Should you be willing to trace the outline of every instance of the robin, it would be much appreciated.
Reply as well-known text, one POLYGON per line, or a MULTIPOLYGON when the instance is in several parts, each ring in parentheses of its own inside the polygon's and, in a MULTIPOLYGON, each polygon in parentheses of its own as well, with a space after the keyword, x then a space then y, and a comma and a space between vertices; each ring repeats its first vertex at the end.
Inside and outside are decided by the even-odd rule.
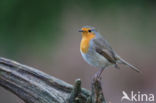
POLYGON ((119 69, 119 68, 118 64, 122 64, 126 65, 137 72, 141 72, 136 67, 130 64, 119 56, 111 47, 107 41, 96 31, 94 27, 87 26, 83 26, 79 31, 80 32, 82 32, 82 37, 80 45, 80 51, 83 58, 87 63, 97 68, 99 68, 99 70, 96 74, 96 78, 100 78, 101 75, 104 69, 109 66, 114 66, 114 67, 119 69))

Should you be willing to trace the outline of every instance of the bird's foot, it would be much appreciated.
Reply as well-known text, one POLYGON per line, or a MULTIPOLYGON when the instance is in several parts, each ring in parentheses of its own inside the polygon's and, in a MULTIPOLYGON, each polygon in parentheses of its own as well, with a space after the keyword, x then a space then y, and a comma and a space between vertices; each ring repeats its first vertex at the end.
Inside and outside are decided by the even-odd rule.
POLYGON ((101 76, 99 72, 95 73, 92 79, 95 81, 96 81, 99 80, 97 81, 101 80, 101 76))
POLYGON ((96 73, 95 74, 93 77, 93 80, 101 80, 102 76, 101 78, 102 71, 103 73, 104 68, 102 68, 96 73))

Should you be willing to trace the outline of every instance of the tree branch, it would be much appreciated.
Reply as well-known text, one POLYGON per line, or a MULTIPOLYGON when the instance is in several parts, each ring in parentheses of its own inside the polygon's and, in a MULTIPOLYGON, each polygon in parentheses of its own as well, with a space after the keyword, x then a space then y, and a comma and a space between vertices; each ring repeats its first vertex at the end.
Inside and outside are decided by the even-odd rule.
MULTIPOLYGON (((89 91, 83 88, 81 88, 81 83, 80 79, 79 79, 75 81, 75 85, 74 87, 71 85, 65 82, 54 77, 44 73, 34 68, 24 65, 8 59, 2 58, 0 58, 0 86, 1 86, 15 94, 27 103, 86 103, 106 103, 104 101, 106 100, 102 99, 102 102, 101 101, 99 102, 93 101, 92 102, 93 98, 98 97, 92 94, 97 94, 97 92, 100 92, 101 94, 101 91, 97 91, 98 89, 102 90, 101 88, 101 84, 93 84, 96 83, 96 80, 91 84, 95 86, 92 87, 92 93, 89 91), (91 100, 88 98, 92 98, 91 100)), ((103 95, 99 95, 102 96, 104 99, 103 95)))

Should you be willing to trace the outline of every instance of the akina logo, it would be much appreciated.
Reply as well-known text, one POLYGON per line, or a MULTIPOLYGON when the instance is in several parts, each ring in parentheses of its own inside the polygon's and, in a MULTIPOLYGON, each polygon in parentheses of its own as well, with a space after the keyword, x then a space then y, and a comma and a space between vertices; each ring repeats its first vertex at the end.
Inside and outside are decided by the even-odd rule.
POLYGON ((122 95, 121 102, 124 103, 124 101, 127 101, 125 100, 130 101, 133 103, 139 102, 146 103, 154 103, 155 99, 154 96, 155 95, 151 93, 151 94, 142 93, 139 91, 137 92, 131 91, 129 96, 125 91, 122 91, 123 97, 122 95))

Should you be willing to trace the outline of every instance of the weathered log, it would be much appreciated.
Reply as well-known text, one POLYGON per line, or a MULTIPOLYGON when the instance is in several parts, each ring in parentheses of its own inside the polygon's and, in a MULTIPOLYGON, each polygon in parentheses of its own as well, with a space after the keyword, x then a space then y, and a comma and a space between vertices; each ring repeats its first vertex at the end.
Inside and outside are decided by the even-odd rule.
MULTIPOLYGON (((104 97, 99 97, 102 98, 100 102, 98 102, 94 99, 98 98, 96 97, 98 91, 101 94, 101 86, 100 81, 93 81, 92 85, 92 93, 89 91, 83 88, 81 88, 81 83, 80 79, 79 79, 75 81, 75 85, 74 87, 71 85, 65 82, 54 77, 44 73, 36 69, 19 63, 8 59, 2 58, 0 58, 0 86, 1 86, 13 93, 19 97, 26 103, 87 103, 105 103, 104 97)), ((102 96, 104 96, 103 95, 99 95, 102 96)))

